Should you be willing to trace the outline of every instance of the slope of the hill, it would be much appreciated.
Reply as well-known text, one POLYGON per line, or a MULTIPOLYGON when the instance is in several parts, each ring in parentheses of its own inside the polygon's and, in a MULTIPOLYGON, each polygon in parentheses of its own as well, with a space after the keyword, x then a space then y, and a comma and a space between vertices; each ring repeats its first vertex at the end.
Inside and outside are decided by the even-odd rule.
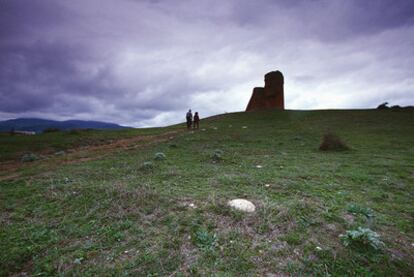
POLYGON ((143 147, 120 148, 103 157, 94 158, 93 154, 85 161, 66 155, 46 158, 26 164, 19 171, 19 177, 0 182, 0 275, 19 273, 35 274, 169 276, 278 276, 286 274, 337 275, 409 276, 414 274, 414 181, 414 114, 410 111, 369 111, 298 111, 239 113, 217 116, 201 121, 200 130, 176 133, 165 141, 143 147), (327 130, 336 134, 352 149, 344 152, 322 152, 317 149, 327 130), (258 207, 253 214, 245 214, 227 209, 226 202, 234 198, 248 198, 258 207), (62 160, 68 161, 49 171, 62 160), (354 238, 342 236, 348 232, 354 238))
POLYGON ((30 152, 34 153, 37 155, 49 155, 61 151, 65 151, 82 147, 83 148, 93 146, 110 144, 111 143, 123 139, 132 139, 141 136, 147 136, 158 135, 176 129, 174 126, 166 128, 147 128, 143 129, 125 128, 114 130, 72 130, 68 132, 55 132, 38 134, 34 136, 18 135, 19 134, 12 135, 8 133, 0 133, 0 162, 13 160, 18 162, 24 154, 30 152))

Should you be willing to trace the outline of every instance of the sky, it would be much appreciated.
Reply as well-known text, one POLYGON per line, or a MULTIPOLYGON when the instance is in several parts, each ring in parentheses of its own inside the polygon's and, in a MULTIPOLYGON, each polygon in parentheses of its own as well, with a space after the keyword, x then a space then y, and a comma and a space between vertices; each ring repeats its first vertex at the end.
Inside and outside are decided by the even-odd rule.
POLYGON ((285 75, 285 109, 350 109, 373 108, 386 101, 393 105, 414 105, 414 0, 291 0, 287 1, 265 0, 25 0, 0 0, 0 120, 21 117, 36 117, 59 120, 74 119, 106 121, 134 127, 154 127, 183 122, 188 108, 199 112, 201 118, 217 114, 245 110, 253 88, 264 86, 264 73, 278 69, 285 75))

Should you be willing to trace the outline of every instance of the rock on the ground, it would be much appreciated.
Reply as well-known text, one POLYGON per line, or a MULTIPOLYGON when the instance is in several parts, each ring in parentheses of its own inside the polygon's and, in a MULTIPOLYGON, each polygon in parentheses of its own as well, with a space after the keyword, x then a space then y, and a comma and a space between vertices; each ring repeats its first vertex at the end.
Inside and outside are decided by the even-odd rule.
POLYGON ((251 202, 245 199, 234 199, 230 201, 229 200, 228 205, 231 207, 238 210, 246 212, 254 212, 255 210, 255 205, 251 202))

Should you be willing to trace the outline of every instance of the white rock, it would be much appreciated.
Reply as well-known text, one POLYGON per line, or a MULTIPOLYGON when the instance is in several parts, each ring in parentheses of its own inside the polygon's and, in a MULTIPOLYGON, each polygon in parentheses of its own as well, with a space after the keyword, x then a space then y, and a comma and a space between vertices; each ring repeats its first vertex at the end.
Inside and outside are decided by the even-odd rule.
POLYGON ((229 200, 228 205, 231 207, 241 211, 250 212, 254 212, 255 210, 255 205, 251 202, 245 199, 234 199, 230 201, 229 200))

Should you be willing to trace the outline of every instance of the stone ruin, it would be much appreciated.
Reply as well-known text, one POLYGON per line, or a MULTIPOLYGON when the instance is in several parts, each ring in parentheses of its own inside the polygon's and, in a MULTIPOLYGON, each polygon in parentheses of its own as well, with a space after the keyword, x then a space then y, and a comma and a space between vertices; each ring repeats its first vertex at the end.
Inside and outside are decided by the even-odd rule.
POLYGON ((284 77, 280 71, 273 71, 268 73, 264 76, 265 82, 265 87, 255 87, 249 102, 247 106, 246 111, 253 111, 271 109, 277 109, 284 110, 284 77))

